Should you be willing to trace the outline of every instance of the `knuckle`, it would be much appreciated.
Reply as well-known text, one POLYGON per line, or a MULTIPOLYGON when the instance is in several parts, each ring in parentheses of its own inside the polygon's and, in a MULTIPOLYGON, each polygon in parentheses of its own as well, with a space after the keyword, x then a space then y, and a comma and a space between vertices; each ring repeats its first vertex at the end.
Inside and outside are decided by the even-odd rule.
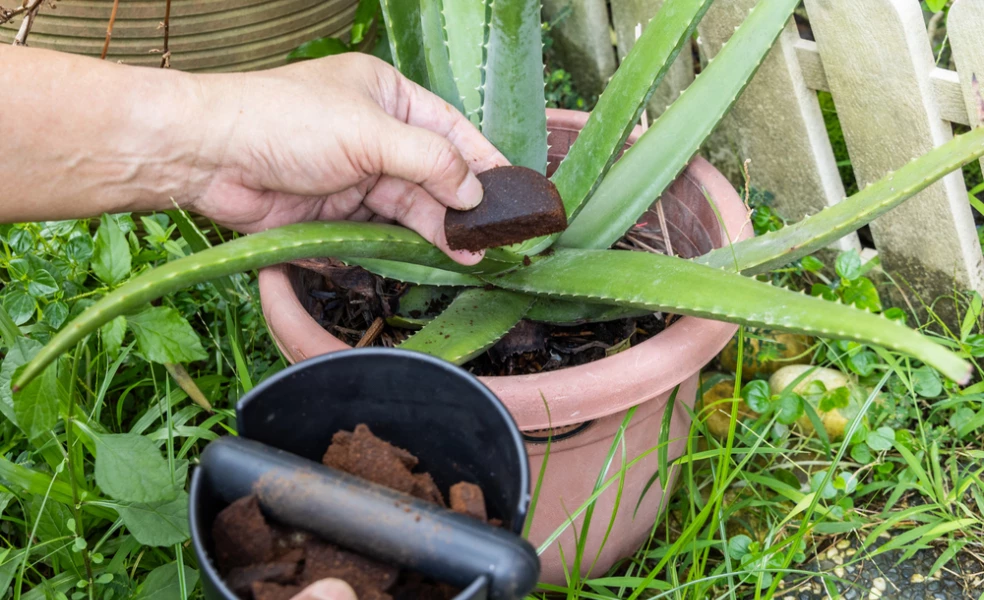
POLYGON ((463 163, 461 158, 450 142, 442 138, 438 138, 433 144, 429 155, 431 163, 429 180, 436 183, 441 183, 447 181, 453 181, 457 177, 464 173, 462 169, 463 163))

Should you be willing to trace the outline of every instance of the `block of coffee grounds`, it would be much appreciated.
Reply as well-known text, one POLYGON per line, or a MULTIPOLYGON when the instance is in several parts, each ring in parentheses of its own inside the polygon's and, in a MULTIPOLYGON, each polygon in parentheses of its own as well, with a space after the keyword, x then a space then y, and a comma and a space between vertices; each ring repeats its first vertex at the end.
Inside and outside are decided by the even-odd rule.
POLYGON ((429 473, 417 473, 413 475, 415 482, 414 488, 412 491, 412 495, 418 498, 438 505, 442 507, 446 507, 445 502, 440 490, 429 473))
POLYGON ((416 483, 411 471, 418 461, 413 455, 374 436, 366 425, 360 423, 351 434, 344 432, 336 434, 322 461, 325 465, 404 493, 410 493, 414 490, 416 483))
POLYGON ((256 496, 247 496, 236 501, 221 511, 217 516, 212 529, 216 558, 220 571, 226 572, 237 567, 243 567, 268 561, 274 557, 274 531, 266 522, 260 510, 256 496))
POLYGON ((476 209, 465 211, 448 209, 445 220, 445 232, 450 249, 478 251, 483 249, 511 244, 539 236, 563 231, 567 225, 566 215, 562 200, 554 184, 547 178, 535 170, 517 166, 495 167, 477 175, 484 188, 484 198, 476 209))
POLYGON ((483 492, 477 485, 466 482, 461 482, 451 486, 449 494, 451 510, 474 518, 483 522, 487 522, 487 514, 483 492))
POLYGON ((309 543, 305 550, 306 556, 304 571, 301 580, 302 585, 308 585, 323 579, 332 578, 344 580, 351 586, 359 599, 380 597, 396 582, 399 575, 399 568, 384 564, 352 552, 347 551, 327 542, 317 540, 309 543))

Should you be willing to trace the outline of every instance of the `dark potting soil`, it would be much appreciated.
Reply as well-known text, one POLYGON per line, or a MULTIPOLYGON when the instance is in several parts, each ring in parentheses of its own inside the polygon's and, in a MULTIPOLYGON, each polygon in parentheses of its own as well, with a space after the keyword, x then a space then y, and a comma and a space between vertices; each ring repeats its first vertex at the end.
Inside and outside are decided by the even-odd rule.
POLYGON ((478 207, 468 211, 448 210, 445 219, 445 232, 450 249, 474 251, 511 244, 536 237, 561 232, 567 228, 567 220, 564 205, 556 186, 547 177, 532 169, 516 166, 505 166, 491 169, 476 175, 484 188, 484 198, 478 207))
MULTIPOLYGON (((664 314, 656 313, 637 318, 567 326, 545 324, 524 320, 486 352, 464 365, 467 370, 478 376, 516 375, 551 371, 592 362, 639 344, 662 331, 666 325, 664 314)), ((330 258, 294 262, 298 266, 323 275, 323 288, 310 290, 306 305, 314 318, 328 331, 350 345, 395 347, 413 334, 412 330, 391 325, 393 318, 399 314, 400 298, 411 286, 379 277, 359 267, 346 266, 330 258), (368 331, 372 340, 365 340, 368 331)), ((437 315, 450 304, 451 296, 434 298, 422 313, 415 311, 408 316, 415 318, 437 315)))
MULTIPOLYGON (((219 513, 213 526, 216 564, 227 584, 242 600, 288 600, 312 583, 325 578, 343 579, 352 587, 360 600, 451 600, 459 591, 448 585, 431 581, 414 572, 405 571, 342 549, 307 532, 266 521, 255 496, 249 496, 236 501, 219 513)), ((447 507, 444 496, 429 474, 412 472, 419 462, 414 455, 375 436, 366 425, 360 424, 351 432, 336 432, 321 462, 326 465, 439 505, 447 507)), ((462 482, 450 487, 450 509, 498 526, 500 522, 488 519, 482 490, 474 484, 462 482)))

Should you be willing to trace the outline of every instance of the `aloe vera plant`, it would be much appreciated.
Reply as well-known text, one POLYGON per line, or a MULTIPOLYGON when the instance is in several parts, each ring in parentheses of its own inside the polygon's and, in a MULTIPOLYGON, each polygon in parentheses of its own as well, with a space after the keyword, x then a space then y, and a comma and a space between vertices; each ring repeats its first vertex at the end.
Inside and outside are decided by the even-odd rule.
MULTIPOLYGON (((305 223, 248 236, 170 263, 138 277, 110 293, 63 329, 15 379, 20 389, 60 355, 103 324, 173 290, 227 274, 301 258, 332 256, 394 280, 461 291, 448 309, 403 344, 460 364, 486 350, 524 318, 556 323, 603 321, 656 310, 872 343, 912 355, 960 383, 970 378, 971 365, 948 349, 896 322, 856 309, 774 287, 746 276, 789 263, 864 225, 954 169, 984 155, 984 128, 961 135, 838 205, 784 229, 691 259, 609 249, 677 177, 747 84, 790 17, 799 0, 761 0, 727 44, 690 87, 616 163, 615 159, 652 93, 713 0, 667 0, 621 65, 567 156, 552 176, 564 202, 570 225, 565 233, 490 251, 481 264, 467 268, 452 262, 416 234, 398 227, 363 223, 305 223)), ((539 27, 539 0, 384 0, 381 4, 396 66, 464 112, 512 162, 544 172, 547 150, 539 27)))

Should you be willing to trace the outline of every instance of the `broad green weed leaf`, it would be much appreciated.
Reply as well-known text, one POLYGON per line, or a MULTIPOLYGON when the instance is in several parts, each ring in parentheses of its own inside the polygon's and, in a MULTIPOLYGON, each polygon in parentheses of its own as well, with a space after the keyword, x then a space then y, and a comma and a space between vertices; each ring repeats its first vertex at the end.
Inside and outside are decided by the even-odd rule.
POLYGON ((795 393, 789 392, 780 395, 777 411, 777 421, 785 425, 790 425, 796 422, 804 413, 803 401, 802 397, 795 393))
POLYGON ((88 235, 78 235, 70 239, 64 248, 66 258, 77 265, 83 267, 87 266, 94 253, 94 244, 92 238, 88 235))
POLYGON ((104 283, 112 285, 120 282, 129 275, 131 267, 131 249, 117 219, 104 214, 101 218, 94 245, 94 255, 91 263, 91 267, 96 276, 104 283))
POLYGON ((121 316, 114 319, 100 328, 100 333, 104 345, 110 357, 114 359, 119 355, 122 345, 127 326, 126 318, 121 316))
POLYGON ((20 337, 15 340, 14 345, 7 354, 0 366, 0 411, 11 423, 18 424, 14 411, 14 405, 11 387, 11 382, 16 371, 31 360, 44 346, 39 342, 30 338, 20 337))
POLYGON ((889 427, 883 426, 869 433, 866 442, 871 449, 879 452, 888 450, 893 447, 895 440, 895 432, 889 427))
POLYGON ((763 414, 770 412, 771 406, 771 396, 767 382, 760 380, 755 380, 746 384, 741 390, 741 394, 749 408, 758 413, 763 414))
POLYGON ((874 461, 874 457, 867 443, 862 442, 853 446, 851 449, 850 454, 853 460, 861 465, 867 465, 874 461))
POLYGON ((752 539, 745 535, 741 534, 731 537, 728 541, 728 550, 730 555, 733 560, 741 560, 750 553, 750 547, 752 544, 752 539))
POLYGON ((58 291, 59 287, 57 282, 52 274, 43 268, 38 268, 31 271, 27 285, 29 293, 35 297, 44 297, 58 291))
POLYGON ((866 277, 860 277, 843 288, 843 299, 844 303, 856 306, 858 308, 875 312, 881 311, 882 305, 878 291, 871 280, 866 277))
POLYGON ((824 393, 819 404, 819 409, 823 412, 829 412, 836 409, 845 408, 850 404, 850 390, 846 387, 839 387, 824 393))
POLYGON ((938 12, 943 10, 949 0, 926 0, 926 5, 929 10, 933 12, 938 12))
POLYGON ((861 276, 861 259, 859 253, 855 250, 850 250, 839 255, 836 260, 835 267, 837 274, 843 279, 851 281, 861 276))
POLYGON ((178 489, 173 484, 167 463, 154 443, 148 438, 135 434, 103 434, 95 439, 97 450, 95 465, 95 475, 97 484, 108 495, 117 500, 132 502, 158 502, 172 500, 178 495, 178 489))
POLYGON ((132 503, 120 506, 118 510, 123 522, 137 541, 148 546, 168 546, 182 542, 189 538, 188 517, 188 494, 182 489, 174 500, 146 503, 132 503))
POLYGON ((21 284, 17 283, 10 286, 8 291, 4 296, 2 305, 16 325, 22 325, 31 319, 34 315, 36 308, 36 302, 34 298, 30 296, 21 284))
POLYGON ((127 322, 135 334, 139 351, 149 361, 161 363, 185 363, 207 358, 198 336, 187 321, 174 309, 167 307, 151 307, 127 318, 127 322))
POLYGON ((808 255, 801 260, 801 265, 803 269, 809 272, 817 272, 822 271, 825 267, 824 263, 818 259, 813 256, 808 255))
MULTIPOLYGON (((179 565, 174 562, 157 568, 150 572, 144 581, 138 588, 133 600, 186 600, 181 594, 178 569, 179 565)), ((199 576, 197 571, 183 565, 186 590, 189 594, 194 590, 199 576)))
POLYGON ((913 371, 912 376, 913 387, 916 393, 926 398, 934 398, 939 396, 943 392, 943 387, 938 372, 927 366, 923 366, 913 371))
POLYGON ((23 280, 27 278, 30 270, 30 264, 26 258, 13 258, 8 264, 7 270, 11 280, 23 280))
POLYGON ((61 301, 57 301, 49 304, 43 309, 43 321, 48 324, 54 329, 60 328, 66 321, 69 313, 69 309, 68 305, 61 301))
MULTIPOLYGON (((827 471, 820 471, 815 473, 811 477, 811 491, 818 492, 827 474, 827 471)), ((821 499, 833 499, 837 494, 837 489, 833 486, 833 481, 829 481, 820 492, 821 499)))
POLYGON ((31 382, 23 389, 13 394, 13 406, 17 424, 28 437, 32 440, 52 430, 58 421, 58 411, 64 395, 63 390, 58 381, 58 362, 51 365, 36 379, 31 382))

